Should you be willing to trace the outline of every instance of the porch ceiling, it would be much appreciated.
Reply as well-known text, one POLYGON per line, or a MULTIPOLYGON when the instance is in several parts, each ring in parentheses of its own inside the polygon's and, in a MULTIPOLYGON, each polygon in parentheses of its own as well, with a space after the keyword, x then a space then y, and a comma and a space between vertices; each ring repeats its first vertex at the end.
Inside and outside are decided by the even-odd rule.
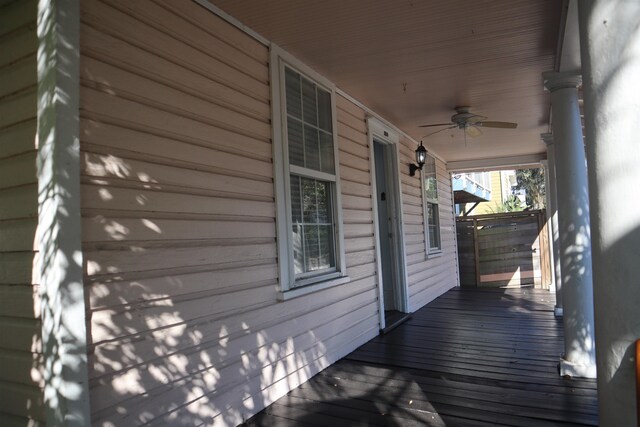
POLYGON ((468 105, 475 112, 493 120, 518 122, 517 130, 483 129, 482 136, 464 141, 462 131, 456 129, 429 136, 424 143, 447 161, 458 161, 541 153, 546 152, 538 134, 548 131, 550 101, 542 86, 541 72, 554 69, 563 2, 555 0, 395 0, 359 1, 211 0, 219 7, 246 25, 291 53, 336 83, 339 88, 365 104, 417 140, 437 128, 418 128, 420 124, 448 122, 455 106, 468 105))

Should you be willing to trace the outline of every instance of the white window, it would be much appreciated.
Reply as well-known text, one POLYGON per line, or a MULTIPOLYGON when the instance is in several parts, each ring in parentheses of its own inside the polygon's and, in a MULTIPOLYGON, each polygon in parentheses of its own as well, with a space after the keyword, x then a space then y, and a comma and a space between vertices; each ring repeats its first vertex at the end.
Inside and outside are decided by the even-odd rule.
POLYGON ((437 182, 435 158, 427 154, 425 163, 422 170, 423 183, 424 189, 425 211, 425 220, 426 228, 425 232, 427 241, 426 245, 428 253, 436 253, 441 251, 440 225, 437 182))
POLYGON ((276 187, 280 281, 284 299, 317 289, 341 283, 344 270, 344 258, 340 201, 337 151, 337 135, 335 121, 335 91, 332 84, 275 46, 272 49, 272 79, 275 177, 276 187))

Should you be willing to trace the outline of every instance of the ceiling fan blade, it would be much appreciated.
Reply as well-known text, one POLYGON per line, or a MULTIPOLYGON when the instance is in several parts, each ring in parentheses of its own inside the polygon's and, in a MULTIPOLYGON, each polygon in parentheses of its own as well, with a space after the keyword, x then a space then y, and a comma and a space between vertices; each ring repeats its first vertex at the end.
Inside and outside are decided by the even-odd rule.
POLYGON ((452 123, 441 123, 439 124, 434 124, 420 125, 417 127, 428 127, 445 126, 449 126, 454 124, 452 123))
POLYGON ((474 115, 464 120, 468 123, 471 124, 475 124, 481 122, 482 122, 487 119, 487 117, 479 115, 474 115))
POLYGON ((481 130, 474 125, 469 124, 469 125, 465 127, 465 133, 471 137, 477 137, 481 135, 482 134, 481 130))
POLYGON ((513 129, 517 128, 517 123, 506 122, 494 121, 480 121, 482 122, 475 123, 475 125, 484 127, 493 128, 513 129))

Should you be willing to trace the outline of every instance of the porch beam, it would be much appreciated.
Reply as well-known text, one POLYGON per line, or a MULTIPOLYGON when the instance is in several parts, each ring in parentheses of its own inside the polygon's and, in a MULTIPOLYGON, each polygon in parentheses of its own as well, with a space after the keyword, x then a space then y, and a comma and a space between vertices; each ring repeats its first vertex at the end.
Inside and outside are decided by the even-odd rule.
POLYGON ((546 153, 539 153, 535 154, 518 156, 502 157, 483 159, 447 162, 447 170, 450 172, 469 172, 486 171, 505 170, 517 168, 535 168, 540 167, 541 161, 546 158, 546 153))
POLYGON ((591 211, 597 363, 598 367, 598 396, 601 426, 637 426, 636 413, 637 402, 634 387, 634 341, 640 337, 639 304, 640 300, 640 266, 638 255, 640 248, 640 202, 633 194, 633 189, 640 180, 640 154, 637 128, 640 115, 640 33, 638 26, 640 19, 640 3, 636 0, 593 0, 578 3, 584 84, 585 130, 586 135, 591 211))
POLYGON ((562 317, 563 313, 562 283, 561 276, 560 247, 559 243, 558 222, 557 208, 556 179, 555 150, 552 133, 543 133, 541 138, 547 147, 547 158, 545 170, 546 174, 547 215, 549 240, 551 248, 549 252, 551 265, 551 275, 556 297, 556 303, 554 309, 554 313, 556 317, 562 317))
POLYGON ((39 275, 39 292, 42 324, 44 395, 46 426, 86 426, 90 424, 87 358, 86 312, 83 282, 83 263, 81 233, 80 194, 79 88, 79 2, 72 0, 40 0, 38 6, 37 30, 38 36, 37 71, 38 83, 37 130, 38 148, 37 168, 38 188, 38 223, 37 240, 39 255, 36 265, 39 275))
POLYGON ((565 340, 565 352, 560 361, 560 375, 565 376, 591 378, 596 377, 594 332, 593 291, 588 192, 586 162, 582 132, 577 89, 581 82, 581 75, 569 72, 545 72, 543 76, 544 86, 551 94, 553 120, 552 125, 554 137, 556 168, 558 224, 560 247, 560 257, 562 273, 561 284, 563 295, 563 320, 565 340))

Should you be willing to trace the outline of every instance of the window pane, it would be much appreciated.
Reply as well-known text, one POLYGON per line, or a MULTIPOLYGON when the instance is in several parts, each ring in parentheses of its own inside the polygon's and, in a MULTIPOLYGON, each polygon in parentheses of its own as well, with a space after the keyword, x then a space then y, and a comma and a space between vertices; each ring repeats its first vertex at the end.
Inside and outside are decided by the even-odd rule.
POLYGON ((334 157, 333 136, 320 130, 320 155, 321 171, 326 173, 335 174, 334 157))
POLYGON ((285 82, 286 102, 287 114, 300 119, 302 118, 301 99, 300 75, 294 71, 286 67, 285 68, 285 82))
POLYGON ((437 191, 437 182, 435 178, 433 177, 428 177, 426 178, 425 179, 425 193, 427 198, 433 200, 437 200, 438 196, 437 191))
POLYGON ((320 156, 319 151, 318 130, 314 127, 309 126, 305 124, 304 131, 305 167, 308 168, 320 171, 320 156))
POLYGON ((306 271, 310 272, 319 269, 320 261, 319 250, 318 227, 314 225, 305 225, 304 230, 304 239, 305 263, 306 271))
POLYGON ((302 124, 298 121, 292 118, 288 118, 287 126, 289 154, 289 163, 295 165, 300 166, 304 166, 304 150, 302 132, 302 124))
POLYGON ((318 181, 316 189, 317 205, 317 220, 319 224, 326 223, 331 223, 330 191, 329 187, 329 183, 318 181))
POLYGON ((332 129, 332 118, 331 99, 331 95, 330 93, 319 88, 317 88, 318 104, 318 114, 319 122, 318 126, 322 129, 331 133, 332 129))
POLYGON ((319 268, 325 269, 330 267, 335 266, 334 257, 334 251, 333 236, 332 227, 329 225, 320 225, 319 228, 319 268))
POLYGON ((424 170, 428 175, 435 176, 436 171, 435 164, 435 158, 431 156, 427 155, 426 159, 425 160, 424 170))
POLYGON ((316 223, 318 214, 317 209, 317 192, 316 181, 312 179, 304 179, 303 177, 302 182, 303 208, 303 213, 304 223, 308 224, 312 223, 316 223))
POLYGON ((337 263, 336 259, 337 243, 335 237, 334 199, 336 196, 334 178, 322 181, 310 176, 322 176, 318 172, 335 176, 337 165, 335 158, 335 145, 333 123, 333 92, 320 88, 313 80, 286 66, 284 78, 284 101, 286 112, 286 128, 287 136, 285 140, 290 165, 296 166, 295 171, 284 172, 290 179, 290 227, 293 256, 293 268, 297 281, 289 286, 301 286, 322 279, 321 275, 328 271, 334 271, 337 263))
POLYGON ((292 210, 293 225, 292 230, 292 235, 294 258, 294 269, 296 275, 313 272, 317 270, 331 268, 336 266, 333 216, 332 207, 332 183, 298 176, 291 174, 292 210), (294 201, 294 192, 301 195, 294 201), (296 204, 302 208, 297 211, 296 204), (301 219, 296 224, 296 218, 301 219))
POLYGON ((429 248, 434 249, 440 249, 440 237, 439 222, 438 205, 433 203, 427 203, 428 228, 429 234, 429 248))
POLYGON ((436 207, 437 206, 432 203, 427 203, 428 220, 428 224, 431 226, 435 224, 435 220, 436 212, 437 211, 436 207))
POLYGON ((318 113, 317 108, 316 85, 307 79, 302 78, 302 91, 303 113, 303 119, 305 123, 310 124, 317 126, 318 123, 317 118, 318 113))
POLYGON ((425 164, 423 168, 423 172, 425 193, 426 198, 436 202, 438 197, 437 188, 437 181, 435 165, 435 160, 432 156, 427 155, 425 164))
POLYGON ((302 222, 302 205, 301 190, 300 177, 293 175, 290 177, 291 185, 291 198, 292 220, 293 225, 294 224, 302 222))
POLYGON ((303 226, 298 224, 294 224, 292 228, 292 241, 293 251, 294 271, 296 275, 300 274, 304 272, 304 262, 303 239, 303 226))
POLYGON ((431 249, 439 247, 435 244, 434 244, 436 241, 436 231, 435 227, 431 226, 429 226, 429 246, 431 249))

